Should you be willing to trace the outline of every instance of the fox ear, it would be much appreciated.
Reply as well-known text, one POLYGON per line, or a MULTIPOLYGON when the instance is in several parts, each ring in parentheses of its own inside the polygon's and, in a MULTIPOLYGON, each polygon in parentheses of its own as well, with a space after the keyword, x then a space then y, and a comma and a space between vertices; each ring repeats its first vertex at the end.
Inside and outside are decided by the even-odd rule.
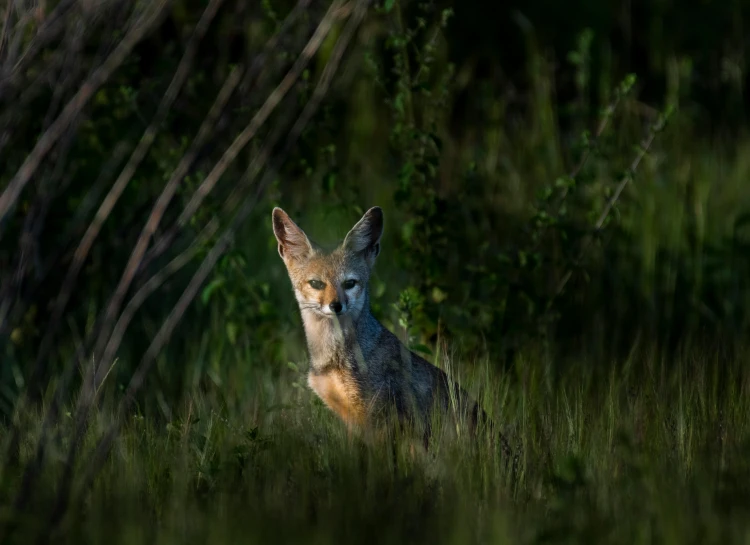
POLYGON ((292 259, 301 259, 309 256, 313 250, 312 245, 303 230, 296 225, 287 214, 281 208, 275 207, 272 214, 273 226, 273 230, 278 243, 278 251, 283 260, 292 259))
POLYGON ((373 207, 368 210, 347 235, 344 242, 344 246, 351 251, 358 253, 362 252, 369 265, 372 266, 380 251, 380 241, 383 231, 383 213, 381 207, 373 207))

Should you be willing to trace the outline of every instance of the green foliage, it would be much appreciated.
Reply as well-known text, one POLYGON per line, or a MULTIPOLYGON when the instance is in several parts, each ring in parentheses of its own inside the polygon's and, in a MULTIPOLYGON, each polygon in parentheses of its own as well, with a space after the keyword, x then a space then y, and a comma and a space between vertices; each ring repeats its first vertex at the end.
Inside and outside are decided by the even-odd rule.
MULTIPOLYGON (((476 74, 456 38, 465 11, 421 2, 385 2, 371 12, 368 38, 350 53, 350 66, 269 186, 258 209, 279 204, 332 243, 372 203, 385 206, 387 226, 384 253, 373 281, 373 306, 379 317, 397 327, 399 316, 391 304, 405 288, 420 295, 422 303, 409 312, 411 345, 432 348, 439 334, 479 354, 488 348, 496 357, 548 333, 564 343, 593 334, 606 313, 604 336, 631 337, 641 322, 659 339, 673 339, 707 327, 714 331, 741 331, 746 326, 747 260, 734 240, 732 222, 747 210, 742 137, 731 148, 701 136, 701 120, 691 115, 691 95, 680 87, 685 70, 675 72, 665 104, 683 104, 634 172, 630 163, 644 151, 638 142, 659 122, 657 110, 642 103, 641 90, 654 84, 619 70, 616 63, 603 71, 600 56, 607 38, 595 23, 571 30, 557 75, 534 25, 524 25, 526 75, 510 86, 476 74), (599 230, 594 226, 621 182, 632 177, 599 230), (577 315, 575 329, 570 320, 559 330, 557 317, 577 315), (564 92, 569 77, 573 93, 564 92)), ((24 215, 36 194, 29 190, 13 219, 5 223, 0 253, 10 306, 5 355, 22 369, 47 327, 49 301, 60 288, 53 271, 66 269, 73 249, 152 113, 178 62, 183 45, 163 28, 131 56, 95 97, 72 142, 65 169, 68 179, 49 205, 59 212, 48 215, 37 240, 45 260, 17 261, 24 215), (147 52, 162 43, 165 54, 153 59, 147 52), (124 150, 112 166, 107 164, 116 149, 124 150)), ((212 27, 178 100, 96 242, 67 314, 77 333, 63 332, 55 361, 61 365, 79 340, 96 331, 96 316, 106 302, 156 196, 187 149, 225 74, 246 59, 227 56, 212 27)), ((281 346, 298 326, 265 214, 253 213, 204 287, 202 300, 190 310, 190 320, 227 319, 223 335, 231 346, 238 343, 258 362, 287 356, 257 339, 271 339, 281 346)), ((328 46, 320 61, 309 66, 279 116, 254 139, 193 217, 170 253, 139 274, 137 284, 213 220, 225 224, 236 211, 224 197, 252 190, 247 166, 268 144, 272 158, 297 106, 310 97, 330 50, 328 46)), ((170 224, 238 132, 247 123, 292 57, 283 47, 268 58, 254 93, 232 97, 221 122, 179 186, 164 223, 170 224)), ((47 115, 51 94, 39 90, 39 100, 7 112, 7 120, 24 129, 9 145, 3 181, 16 170, 47 115)), ((163 298, 148 300, 129 329, 123 346, 135 359, 187 279, 182 273, 166 286, 163 298)), ((292 4, 264 1, 244 15, 243 24, 253 28, 250 51, 281 27, 292 4)), ((183 5, 170 16, 184 35, 201 13, 183 5)), ((219 12, 218 28, 233 27, 231 10, 219 12)), ((219 234, 207 239, 193 262, 203 259, 219 234)), ((91 27, 91 44, 106 34, 105 28, 91 27)), ((52 160, 42 179, 57 172, 52 160)), ((134 365, 126 356, 123 369, 134 365)))
MULTIPOLYGON (((30 380, 72 255, 157 110, 206 3, 178 2, 99 90, 48 154, 0 228, 0 438, 15 419, 22 434, 16 459, 1 460, 0 527, 17 522, 17 542, 28 542, 54 511, 74 433, 75 406, 105 309, 157 198, 187 152, 229 73, 242 76, 183 177, 126 295, 125 302, 195 243, 195 252, 136 310, 72 467, 74 500, 53 539, 62 542, 214 542, 387 541, 436 542, 741 543, 748 532, 747 352, 742 348, 750 325, 750 152, 743 81, 748 55, 741 22, 747 8, 692 0, 622 12, 606 3, 534 1, 515 7, 422 0, 374 2, 315 117, 289 150, 283 140, 319 82, 348 21, 340 20, 284 100, 232 163, 186 224, 174 230, 183 209, 294 62, 327 4, 312 3, 270 52, 261 50, 297 3, 284 0, 225 1, 199 46, 186 81, 87 256, 42 367, 37 403, 19 409, 18 397, 30 380), (300 317, 270 228, 270 209, 282 205, 317 242, 335 244, 370 205, 383 206, 387 227, 370 287, 373 312, 413 349, 446 369, 477 396, 523 455, 520 479, 512 483, 493 450, 446 438, 425 459, 351 439, 306 385, 307 356, 300 317), (111 455, 90 490, 81 484, 96 440, 106 432, 136 367, 193 275, 247 197, 259 200, 199 290, 134 400, 111 455), (31 459, 58 384, 61 417, 53 420, 40 480, 22 517, 9 507, 22 486, 21 467, 31 459), (173 232, 164 253, 149 259, 156 242, 173 232)), ((120 40, 134 4, 109 2, 82 24, 81 43, 72 30, 42 44, 37 53, 0 67, 0 193, 85 79, 120 40)), ((4 40, 4 55, 30 43, 45 21, 42 3, 17 40, 4 40)))
MULTIPOLYGON (((377 84, 389 92, 386 102, 393 120, 389 137, 391 154, 400 166, 396 175, 394 202, 405 218, 400 228, 397 250, 401 265, 410 272, 415 284, 400 299, 413 299, 413 293, 438 294, 428 302, 434 308, 430 314, 419 308, 423 331, 429 335, 437 330, 434 305, 440 302, 446 286, 441 275, 444 268, 448 237, 441 216, 444 203, 437 190, 439 162, 442 150, 442 143, 439 132, 449 106, 450 81, 454 74, 453 66, 449 65, 440 73, 435 71, 439 55, 443 33, 453 13, 451 9, 441 10, 436 21, 430 21, 435 5, 422 3, 412 26, 405 26, 400 7, 386 21, 388 32, 383 45, 391 70, 372 62, 374 55, 370 56, 372 74, 377 84)), ((391 11, 386 4, 386 13, 391 11)))

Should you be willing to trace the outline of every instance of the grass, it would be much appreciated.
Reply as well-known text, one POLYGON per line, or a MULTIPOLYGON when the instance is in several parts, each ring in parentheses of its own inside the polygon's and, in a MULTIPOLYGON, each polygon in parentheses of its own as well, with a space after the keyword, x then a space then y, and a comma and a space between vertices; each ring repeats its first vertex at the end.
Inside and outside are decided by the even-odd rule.
MULTIPOLYGON (((520 475, 513 481, 488 440, 473 447, 461 438, 442 436, 427 456, 410 456, 404 448, 395 459, 386 443, 367 443, 348 435, 336 419, 304 386, 303 372, 288 368, 282 372, 252 371, 244 382, 233 381, 229 372, 220 386, 212 383, 187 393, 172 417, 135 412, 129 416, 106 465, 89 492, 80 496, 52 541, 75 543, 298 543, 385 542, 442 543, 747 543, 750 539, 750 423, 750 372, 745 351, 723 359, 717 351, 686 350, 676 360, 667 361, 651 346, 635 346, 628 360, 607 365, 583 358, 566 363, 564 371, 555 372, 551 357, 532 352, 519 354, 513 370, 500 377, 484 362, 464 362, 458 354, 440 362, 476 394, 522 452, 520 475)), ((27 543, 44 528, 55 498, 70 421, 62 423, 40 486, 28 511, 14 518, 18 525, 12 542, 27 543)), ((76 470, 85 470, 87 452, 112 419, 105 403, 95 417, 76 470)), ((24 456, 29 456, 40 417, 27 413, 24 456)))

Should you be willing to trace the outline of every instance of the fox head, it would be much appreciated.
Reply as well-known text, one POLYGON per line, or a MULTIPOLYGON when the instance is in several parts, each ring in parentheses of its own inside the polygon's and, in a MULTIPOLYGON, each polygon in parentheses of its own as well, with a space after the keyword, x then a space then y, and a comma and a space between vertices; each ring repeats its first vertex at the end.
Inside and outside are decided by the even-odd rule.
POLYGON ((327 252, 311 241, 283 210, 277 207, 272 214, 274 234, 278 242, 278 252, 285 264, 298 302, 303 315, 311 315, 323 319, 335 319, 356 322, 363 310, 367 310, 369 305, 368 286, 371 270, 380 251, 380 241, 383 231, 383 213, 380 207, 370 208, 348 233, 341 245, 331 252, 327 252))

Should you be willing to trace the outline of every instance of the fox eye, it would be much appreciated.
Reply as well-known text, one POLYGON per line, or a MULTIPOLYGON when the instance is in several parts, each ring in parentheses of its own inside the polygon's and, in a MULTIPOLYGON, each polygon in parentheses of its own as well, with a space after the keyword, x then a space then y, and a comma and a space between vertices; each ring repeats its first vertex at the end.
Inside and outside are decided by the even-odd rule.
POLYGON ((325 283, 319 280, 309 280, 309 284, 313 289, 317 290, 321 290, 325 288, 325 283))
POLYGON ((349 290, 353 288, 357 283, 357 281, 353 279, 348 279, 350 280, 346 280, 343 284, 343 286, 345 290, 349 290))

